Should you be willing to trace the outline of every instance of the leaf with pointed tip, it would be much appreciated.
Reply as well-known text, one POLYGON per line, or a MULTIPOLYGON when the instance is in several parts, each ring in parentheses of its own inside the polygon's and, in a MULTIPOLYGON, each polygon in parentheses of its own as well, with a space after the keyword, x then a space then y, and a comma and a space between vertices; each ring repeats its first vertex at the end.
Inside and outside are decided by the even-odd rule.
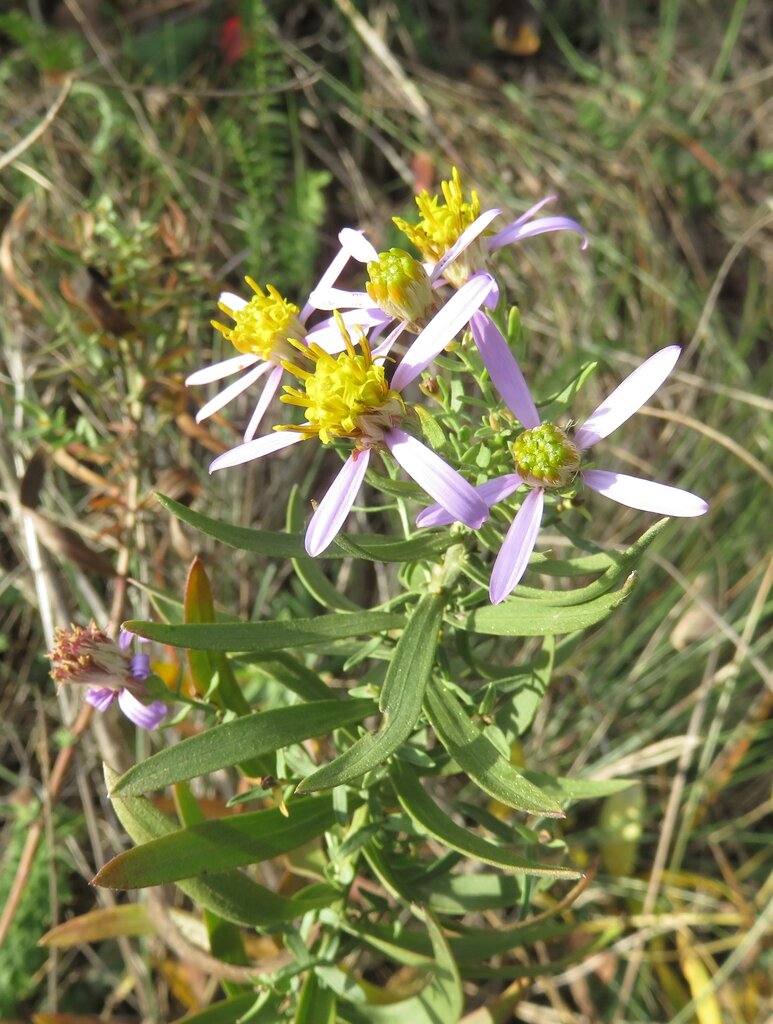
POLYGON ((399 613, 365 611, 356 613, 339 613, 306 619, 284 620, 271 620, 247 623, 221 623, 186 625, 173 625, 135 620, 125 623, 123 627, 138 635, 170 646, 220 652, 265 653, 318 644, 328 641, 358 636, 370 636, 374 633, 402 628, 406 617, 399 613))
POLYGON ((128 770, 116 783, 112 794, 134 795, 233 766, 248 758, 265 754, 359 721, 376 712, 376 703, 367 699, 343 701, 336 699, 273 709, 249 715, 214 727, 201 734, 184 739, 172 746, 161 750, 128 770))
MULTIPOLYGON (((252 1009, 263 998, 253 991, 235 996, 215 1003, 201 1011, 188 1014, 176 1020, 173 1024, 235 1024, 242 1020, 249 1021, 249 1024, 275 1024, 280 1018, 280 997, 272 998, 256 1012, 252 1009)), ((260 973, 259 965, 256 965, 256 976, 260 973)))
POLYGON ((502 756, 482 731, 473 724, 468 715, 450 691, 440 683, 433 683, 427 689, 424 705, 428 717, 439 738, 453 759, 482 790, 505 805, 515 809, 551 817, 565 817, 558 803, 525 778, 513 765, 502 756))
POLYGON ((525 858, 474 834, 458 825, 444 813, 426 792, 413 771, 399 761, 395 761, 392 767, 391 777, 399 802, 415 823, 423 830, 447 846, 465 855, 496 866, 533 875, 541 875, 546 877, 579 878, 581 873, 568 868, 543 865, 525 858))
POLYGON ((430 969, 430 979, 421 992, 410 998, 383 1005, 350 1004, 339 1007, 339 1011, 350 1024, 427 1024, 451 1023, 459 1020, 464 1003, 460 975, 447 940, 433 914, 426 910, 424 914, 433 958, 423 965, 430 969))
POLYGON ((38 940, 38 945, 63 948, 121 937, 131 937, 153 935, 156 930, 144 904, 126 904, 124 905, 101 908, 70 919, 58 925, 47 932, 38 940))
MULTIPOLYGON (((282 896, 255 882, 244 874, 235 870, 203 878, 177 882, 178 886, 196 905, 207 909, 227 920, 246 927, 269 927, 294 919, 313 909, 318 909, 335 901, 340 895, 331 887, 312 884, 292 898, 282 896)), ((111 799, 117 817, 134 843, 143 843, 175 833, 176 829, 172 821, 145 797, 115 797, 111 799)), ((105 781, 108 790, 117 782, 119 775, 104 764, 105 781)))
POLYGON ((446 616, 449 622, 461 629, 482 634, 501 636, 543 636, 565 634, 588 628, 604 620, 629 597, 637 580, 636 573, 631 573, 623 587, 611 594, 605 594, 583 604, 565 606, 512 597, 497 605, 486 605, 468 614, 456 613, 446 616))
MULTIPOLYGON (((226 524, 195 511, 157 492, 156 496, 164 508, 202 533, 235 548, 278 558, 305 558, 304 535, 265 531, 226 524)), ((414 537, 406 539, 378 535, 358 536, 342 534, 318 557, 338 559, 352 557, 379 562, 403 562, 435 557, 443 553, 453 540, 447 532, 431 534, 422 530, 414 537)))
POLYGON ((298 793, 334 787, 354 780, 381 764, 409 737, 420 715, 423 695, 433 667, 444 598, 437 594, 425 594, 420 600, 407 622, 390 661, 379 702, 383 715, 378 731, 361 737, 351 747, 329 764, 324 766, 302 781, 298 788, 298 793))

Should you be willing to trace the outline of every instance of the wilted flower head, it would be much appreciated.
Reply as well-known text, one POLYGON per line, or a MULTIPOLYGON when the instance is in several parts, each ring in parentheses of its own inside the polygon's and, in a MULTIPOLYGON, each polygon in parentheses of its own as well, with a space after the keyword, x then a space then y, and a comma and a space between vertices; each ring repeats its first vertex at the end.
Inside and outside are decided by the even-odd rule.
POLYGON ((68 629, 57 629, 49 656, 51 663, 51 675, 57 685, 72 684, 88 686, 85 700, 99 711, 104 711, 117 699, 121 710, 134 724, 146 729, 155 729, 168 710, 164 702, 156 701, 146 704, 139 699, 147 694, 144 680, 150 675, 150 660, 147 654, 130 652, 134 635, 122 629, 117 642, 92 622, 86 627, 72 626, 68 629))

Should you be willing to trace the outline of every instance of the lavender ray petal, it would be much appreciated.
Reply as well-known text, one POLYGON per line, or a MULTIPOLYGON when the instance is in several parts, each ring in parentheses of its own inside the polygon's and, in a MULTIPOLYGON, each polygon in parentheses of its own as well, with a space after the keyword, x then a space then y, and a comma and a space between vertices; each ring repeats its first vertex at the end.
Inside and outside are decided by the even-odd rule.
POLYGON ((138 653, 132 656, 130 663, 130 670, 132 677, 143 682, 150 675, 151 669, 150 656, 143 653, 138 653))
MULTIPOLYGON (((490 507, 512 494, 523 482, 519 474, 507 474, 500 477, 493 478, 474 488, 477 495, 490 507)), ((425 509, 417 516, 416 523, 417 527, 432 527, 449 525, 456 520, 438 503, 425 509)))
MULTIPOLYGON (((332 355, 344 350, 345 343, 335 319, 329 317, 311 329, 306 336, 305 341, 309 344, 313 342, 332 355)), ((393 318, 376 307, 366 309, 358 309, 348 310, 341 315, 347 329, 351 331, 359 327, 366 331, 371 327, 378 326, 391 322, 393 318)))
POLYGON ((504 337, 489 317, 479 310, 471 318, 472 333, 482 359, 497 390, 511 411, 525 428, 531 429, 540 425, 540 417, 521 370, 504 337))
POLYGON ((484 212, 464 230, 456 241, 435 265, 430 274, 430 278, 433 282, 442 275, 444 269, 464 252, 489 226, 502 212, 498 209, 491 209, 484 212))
POLYGON ((542 488, 535 488, 527 495, 506 535, 492 570, 489 593, 492 604, 498 604, 508 596, 523 576, 536 543, 543 514, 544 494, 542 488))
POLYGON ((278 431, 239 445, 231 449, 214 459, 209 468, 210 473, 226 468, 240 465, 283 449, 304 440, 306 435, 298 431, 278 431))
POLYGON ((508 236, 519 229, 524 224, 531 220, 536 213, 546 205, 554 201, 558 197, 555 195, 551 195, 542 199, 528 209, 515 220, 507 225, 489 240, 488 245, 489 251, 493 251, 508 244, 508 236))
POLYGON ((338 533, 350 511, 364 478, 369 463, 370 449, 358 452, 354 452, 346 462, 315 511, 307 529, 305 537, 306 552, 313 557, 322 553, 330 544, 338 533))
POLYGON ((361 263, 366 263, 378 259, 378 252, 374 247, 367 239, 362 231, 350 228, 343 228, 339 234, 339 240, 344 248, 352 258, 361 263))
POLYGON ((372 351, 372 360, 385 359, 394 344, 404 332, 407 328, 407 322, 401 320, 392 330, 383 341, 378 344, 372 351))
POLYGON ((608 498, 632 508, 661 515, 690 518, 702 515, 708 511, 708 503, 700 497, 686 490, 623 474, 599 470, 587 470, 579 474, 586 485, 608 498))
POLYGON ((366 292, 358 292, 330 287, 325 288, 315 288, 311 293, 309 299, 315 309, 325 310, 344 309, 366 309, 373 308, 374 302, 366 292))
POLYGON ((113 702, 117 696, 116 691, 109 688, 89 688, 86 693, 84 699, 99 712, 105 712, 113 702))
MULTIPOLYGON (((570 231, 580 234, 583 239, 581 248, 585 250, 588 246, 588 239, 585 231, 579 223, 569 218, 563 217, 545 217, 527 224, 523 224, 517 228, 512 227, 499 235, 507 234, 504 241, 500 241, 496 248, 506 244, 513 244, 527 238, 555 231, 570 231)), ((501 236, 496 236, 492 244, 501 236)))
POLYGON ((134 634, 127 630, 122 628, 119 632, 118 643, 120 651, 126 652, 129 648, 134 638, 134 634))
MULTIPOLYGON (((339 240, 342 246, 335 255, 317 283, 315 291, 323 291, 331 287, 339 277, 351 257, 359 260, 359 254, 364 251, 368 251, 367 247, 372 248, 368 242, 363 238, 361 233, 345 227, 339 234, 339 240)), ((301 311, 299 318, 301 323, 305 323, 312 312, 319 307, 314 303, 311 294, 301 311)), ((367 257, 371 259, 376 255, 367 257)))
POLYGON ((123 688, 118 695, 118 703, 125 716, 136 725, 147 730, 155 729, 168 711, 167 705, 159 701, 155 701, 148 705, 144 704, 134 696, 128 688, 123 688))
POLYGON ((467 282, 453 295, 412 343, 397 368, 392 380, 392 387, 399 392, 423 371, 469 321, 473 313, 478 309, 493 286, 493 279, 487 274, 477 275, 467 282))
POLYGON ((596 409, 577 431, 574 440, 580 450, 588 447, 610 434, 619 426, 638 411, 652 396, 671 373, 680 353, 679 346, 668 346, 648 359, 629 375, 596 409))
POLYGON ((284 371, 281 366, 275 366, 269 375, 244 434, 243 442, 248 442, 253 440, 264 415, 279 388, 284 371))
POLYGON ((222 304, 234 312, 238 312, 245 308, 248 303, 245 299, 240 296, 228 291, 224 291, 219 294, 218 305, 222 304))
POLYGON ((488 507, 472 486, 443 460, 418 440, 395 427, 384 434, 384 442, 400 466, 433 498, 452 515, 453 520, 462 522, 474 529, 479 528, 489 515, 488 507))
POLYGON ((206 384, 224 378, 254 365, 261 357, 254 354, 241 354, 235 357, 231 357, 196 371, 188 376, 185 381, 186 386, 206 384))
POLYGON ((245 375, 233 382, 206 403, 198 412, 196 416, 196 422, 201 422, 222 408, 247 389, 256 381, 268 372, 274 364, 267 362, 263 362, 249 370, 245 375))

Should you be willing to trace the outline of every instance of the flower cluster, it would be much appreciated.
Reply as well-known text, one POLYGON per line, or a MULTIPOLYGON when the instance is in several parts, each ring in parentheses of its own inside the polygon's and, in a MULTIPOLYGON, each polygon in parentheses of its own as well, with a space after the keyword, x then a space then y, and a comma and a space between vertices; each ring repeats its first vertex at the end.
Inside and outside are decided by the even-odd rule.
POLYGON ((86 627, 73 626, 68 629, 58 629, 55 634, 53 647, 49 654, 52 678, 57 685, 74 684, 88 687, 84 699, 100 712, 106 711, 116 699, 123 714, 135 724, 144 729, 155 729, 167 713, 167 705, 160 701, 147 703, 143 700, 147 695, 145 681, 151 673, 150 660, 147 654, 131 650, 135 638, 129 631, 121 630, 118 641, 112 639, 92 622, 86 627))
POLYGON ((569 231, 580 235, 585 249, 588 238, 578 222, 562 216, 536 216, 553 197, 544 199, 504 227, 494 225, 502 216, 500 209, 483 210, 475 192, 467 199, 457 169, 435 197, 425 192, 417 197, 418 223, 393 218, 422 259, 398 247, 379 253, 361 232, 346 228, 339 235, 340 249, 301 309, 268 285, 265 291, 248 278, 253 295, 249 302, 227 292, 220 296, 220 309, 235 321, 234 327, 213 324, 241 354, 190 375, 188 384, 203 384, 246 369, 245 375, 204 405, 198 419, 211 415, 265 374, 268 378, 240 444, 213 461, 211 471, 240 465, 316 437, 323 444, 349 447, 344 465, 314 511, 306 533, 306 549, 311 556, 324 552, 340 530, 356 498, 375 450, 393 459, 436 502, 418 516, 418 526, 443 526, 457 521, 477 530, 488 517, 490 508, 522 487, 530 488, 507 533, 493 568, 490 587, 491 602, 501 602, 520 581, 537 540, 546 491, 565 492, 581 483, 614 500, 645 511, 678 516, 698 516, 707 510, 706 502, 689 492, 614 472, 582 468, 584 452, 635 413, 658 389, 675 365, 680 350, 673 345, 658 352, 628 377, 574 434, 556 424, 542 423, 520 368, 492 315, 500 300, 493 255, 504 246, 549 232, 569 231), (496 390, 523 430, 511 446, 512 471, 475 487, 412 433, 414 413, 405 390, 467 328, 496 390), (295 378, 279 401, 303 409, 303 423, 278 425, 270 434, 255 438, 257 428, 285 373, 295 378), (344 290, 336 283, 350 260, 363 265, 367 278, 361 291, 344 290), (390 354, 403 334, 413 336, 399 360, 390 354), (306 324, 316 311, 333 312, 311 327, 306 324))

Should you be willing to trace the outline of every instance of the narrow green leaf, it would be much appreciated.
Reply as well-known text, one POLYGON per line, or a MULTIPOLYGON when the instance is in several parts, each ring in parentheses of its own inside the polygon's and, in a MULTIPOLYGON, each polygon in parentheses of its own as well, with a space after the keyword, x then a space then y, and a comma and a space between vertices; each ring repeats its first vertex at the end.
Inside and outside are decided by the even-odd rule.
POLYGON ((434 681, 427 689, 424 704, 426 713, 440 740, 456 762, 482 790, 505 805, 515 809, 551 817, 565 817, 559 805, 524 777, 493 745, 481 730, 472 723, 466 711, 447 688, 434 681))
MULTIPOLYGON (((224 919, 246 927, 270 927, 296 918, 311 910, 327 906, 340 896, 332 887, 313 885, 308 887, 292 898, 282 896, 255 882, 239 871, 231 871, 200 879, 179 882, 178 887, 198 906, 212 911, 224 919)), ((116 814, 127 833, 135 843, 143 843, 176 833, 176 828, 172 821, 145 797, 112 797, 112 803, 116 814)), ((104 769, 106 785, 108 789, 116 783, 118 775, 105 764, 104 769)))
POLYGON ((490 635, 505 636, 542 636, 563 634, 585 629, 604 620, 629 597, 637 579, 636 573, 631 573, 621 589, 611 594, 605 594, 579 606, 560 606, 513 597, 495 606, 486 605, 468 614, 454 614, 447 617, 449 622, 464 630, 490 635))
POLYGON ((337 1002, 335 994, 332 990, 320 982, 315 973, 311 971, 307 975, 303 985, 298 1003, 298 1009, 294 1019, 294 1024, 336 1024, 336 1006, 337 1002))
MULTIPOLYGON (((318 559, 309 557, 292 559, 292 564, 297 578, 307 591, 321 606, 334 610, 349 612, 361 610, 360 606, 339 591, 337 587, 325 574, 318 559)), ((304 519, 304 511, 299 496, 300 492, 298 486, 293 486, 287 508, 286 526, 289 532, 298 532, 302 530, 304 519)))
POLYGON ((438 878, 427 884, 402 882, 403 886, 415 895, 415 900, 426 904, 436 913, 455 915, 484 912, 488 910, 515 907, 521 895, 520 883, 513 876, 490 873, 469 873, 438 878))
POLYGON ((520 856, 472 833, 453 822, 428 795, 412 770, 397 760, 392 766, 391 776, 399 802, 412 819, 421 829, 449 847, 465 855, 496 866, 528 874, 548 877, 579 878, 581 873, 568 868, 543 865, 520 856))
POLYGON ((425 594, 408 620, 389 665, 380 698, 380 705, 383 715, 379 730, 374 734, 366 734, 331 763, 320 768, 300 784, 298 791, 303 792, 334 787, 358 778, 386 760, 410 735, 420 715, 423 695, 433 667, 444 597, 437 594, 425 594))
MULTIPOLYGON (((209 909, 203 908, 203 918, 209 940, 210 951, 214 957, 229 963, 243 965, 247 960, 240 928, 209 909)), ((187 783, 180 783, 174 786, 174 797, 179 819, 185 827, 205 821, 205 817, 196 798, 187 783)), ((227 995, 235 996, 246 990, 243 985, 224 979, 221 983, 227 995)))
MULTIPOLYGON (((291 535, 248 528, 223 523, 193 510, 157 492, 156 496, 164 508, 199 531, 232 547, 277 558, 306 558, 303 535, 291 535)), ((435 557, 445 551, 452 541, 447 531, 440 533, 419 532, 414 538, 404 539, 373 535, 363 537, 341 534, 320 557, 338 559, 345 557, 354 557, 377 562, 402 562, 435 557)))
POLYGON ((199 735, 188 738, 160 751, 128 770, 116 783, 113 794, 135 795, 235 765, 247 758, 268 753, 361 720, 377 711, 375 703, 369 700, 339 700, 335 699, 274 709, 249 715, 214 727, 199 735))
POLYGON ((269 676, 308 702, 329 700, 336 692, 327 686, 315 672, 293 656, 285 652, 278 652, 270 656, 261 656, 243 659, 248 663, 257 664, 269 676))
POLYGON ((331 797, 317 797, 293 801, 289 806, 289 817, 285 817, 278 808, 274 808, 206 821, 147 842, 115 857, 99 871, 92 883, 104 887, 130 889, 144 887, 225 872, 231 869, 273 858, 301 846, 319 835, 332 825, 335 819, 331 797))
POLYGON ((372 611, 355 613, 340 613, 306 619, 286 620, 271 620, 248 623, 229 623, 182 625, 169 625, 155 622, 131 621, 124 624, 126 629, 140 636, 176 647, 195 648, 205 651, 263 653, 316 644, 326 641, 366 635, 404 627, 405 618, 404 614, 372 611))
MULTIPOLYGON (((173 1024, 238 1024, 243 1019, 250 1024, 275 1024, 280 1018, 280 997, 273 998, 256 1013, 249 1013, 261 997, 253 991, 218 1002, 201 1011, 194 1012, 176 1020, 173 1024)), ((260 968, 256 966, 256 975, 260 968)))
POLYGON ((431 912, 425 911, 425 919, 432 950, 432 962, 430 980, 420 993, 408 999, 385 1005, 340 1006, 339 1011, 350 1024, 451 1024, 458 1021, 462 1012, 464 1002, 460 975, 447 941, 438 923, 431 912))
POLYGON ((634 785, 634 779, 619 779, 597 780, 590 779, 558 777, 538 772, 522 769, 523 776, 546 793, 554 795, 559 799, 575 800, 594 799, 610 796, 634 785))

